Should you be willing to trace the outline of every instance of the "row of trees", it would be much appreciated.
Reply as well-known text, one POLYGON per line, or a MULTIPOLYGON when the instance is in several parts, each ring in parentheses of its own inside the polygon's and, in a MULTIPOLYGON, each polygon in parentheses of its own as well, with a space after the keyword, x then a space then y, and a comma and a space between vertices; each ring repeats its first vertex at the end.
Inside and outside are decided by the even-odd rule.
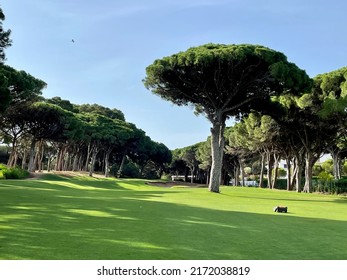
POLYGON ((159 96, 178 105, 190 105, 195 107, 195 112, 204 114, 211 123, 211 158, 209 190, 218 193, 226 154, 237 157, 240 165, 251 155, 258 155, 261 159, 261 185, 266 161, 267 175, 270 187, 274 184, 272 168, 275 166, 274 180, 280 158, 286 159, 289 173, 288 190, 296 186, 297 190, 301 190, 301 175, 305 176, 303 190, 309 192, 312 187, 312 167, 323 152, 329 151, 333 154, 337 178, 340 167, 340 158, 343 151, 346 126, 346 67, 342 69, 310 79, 305 72, 292 63, 288 62, 284 54, 259 45, 228 45, 208 44, 156 60, 146 70, 147 75, 144 81, 145 86, 159 96), (230 116, 242 121, 226 132, 225 122, 230 116))
POLYGON ((126 122, 124 115, 120 110, 107 108, 96 104, 75 105, 58 97, 47 99, 42 98, 42 91, 46 86, 45 82, 32 76, 24 71, 19 71, 5 64, 5 48, 11 45, 10 30, 4 30, 2 23, 5 17, 0 7, 0 138, 2 142, 8 145, 10 150, 7 164, 10 168, 19 165, 31 172, 45 168, 61 171, 66 170, 87 170, 91 176, 96 168, 107 176, 112 168, 117 176, 122 176, 123 168, 127 162, 132 162, 139 169, 138 176, 144 175, 145 168, 149 165, 156 176, 160 177, 163 171, 164 164, 171 161, 171 151, 163 144, 152 141, 142 130, 137 128, 134 124, 126 122))
POLYGON ((3 142, 10 146, 10 155, 8 161, 10 167, 20 164, 24 168, 31 172, 45 168, 60 171, 70 170, 75 171, 88 171, 91 177, 96 167, 99 171, 103 171, 107 178, 112 165, 118 166, 115 175, 122 176, 122 171, 125 163, 130 160, 136 163, 142 176, 145 167, 152 161, 159 177, 163 171, 164 164, 171 160, 171 151, 163 144, 154 142, 143 131, 132 124, 125 121, 123 113, 115 109, 110 109, 96 104, 75 105, 66 100, 62 100, 58 97, 50 99, 44 99, 38 95, 33 95, 31 99, 25 101, 21 100, 11 101, 10 105, 0 118, 0 131, 3 142))
MULTIPOLYGON (((276 187, 280 160, 285 160, 287 171, 287 189, 308 192, 312 191, 312 179, 314 163, 325 153, 331 153, 333 160, 333 172, 335 179, 340 179, 343 160, 347 154, 347 76, 347 66, 338 70, 317 76, 313 80, 312 91, 301 96, 285 95, 274 97, 273 101, 280 105, 273 111, 271 116, 254 111, 246 115, 232 127, 226 129, 224 133, 226 141, 224 152, 222 179, 226 178, 225 173, 234 178, 237 185, 238 178, 243 178, 245 166, 255 166, 255 171, 259 177, 259 187, 264 186, 264 178, 266 177, 268 187, 272 188, 276 187)), ((206 141, 189 147, 174 151, 174 159, 182 161, 193 173, 198 169, 208 172, 212 164, 210 138, 206 141)))

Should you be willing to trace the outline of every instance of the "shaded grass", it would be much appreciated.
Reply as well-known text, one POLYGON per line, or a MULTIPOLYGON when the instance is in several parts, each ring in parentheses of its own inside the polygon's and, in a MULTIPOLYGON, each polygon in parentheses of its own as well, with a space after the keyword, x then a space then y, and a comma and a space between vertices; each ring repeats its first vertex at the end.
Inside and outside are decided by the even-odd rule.
POLYGON ((347 259, 347 200, 343 197, 312 194, 301 194, 250 188, 223 187, 221 194, 209 193, 206 189, 188 188, 162 188, 149 186, 142 180, 99 179, 80 176, 71 178, 48 174, 38 180, 0 181, 0 259, 347 259), (275 205, 287 205, 290 213, 285 214, 271 212, 275 205))

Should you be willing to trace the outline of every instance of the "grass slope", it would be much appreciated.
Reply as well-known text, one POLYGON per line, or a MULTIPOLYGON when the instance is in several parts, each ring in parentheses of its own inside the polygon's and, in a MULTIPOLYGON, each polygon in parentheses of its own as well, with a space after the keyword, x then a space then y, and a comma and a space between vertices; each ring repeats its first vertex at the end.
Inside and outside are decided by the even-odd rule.
POLYGON ((347 201, 345 197, 290 193, 283 191, 274 191, 251 188, 224 187, 221 194, 210 193, 206 189, 188 188, 163 188, 147 186, 142 180, 97 179, 84 177, 66 178, 55 175, 46 175, 41 180, 26 180, 0 181, 0 259, 347 259, 347 201), (277 205, 288 205, 289 214, 275 213, 271 210, 277 205))

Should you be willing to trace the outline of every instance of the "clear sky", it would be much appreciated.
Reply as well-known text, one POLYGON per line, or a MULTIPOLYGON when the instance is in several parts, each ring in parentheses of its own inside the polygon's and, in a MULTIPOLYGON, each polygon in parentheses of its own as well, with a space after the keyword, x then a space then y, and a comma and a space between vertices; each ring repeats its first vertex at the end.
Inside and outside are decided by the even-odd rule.
POLYGON ((188 0, 8 0, 2 0, 0 4, 6 17, 3 27, 12 29, 13 46, 6 50, 7 64, 19 70, 24 70, 47 83, 48 87, 44 91, 44 98, 59 96, 76 104, 95 103, 108 107, 120 109, 125 115, 126 119, 145 131, 154 140, 163 143, 172 149, 187 146, 205 140, 209 134, 210 123, 202 116, 196 117, 191 108, 175 106, 148 91, 143 85, 142 80, 145 76, 145 68, 155 60, 205 43, 237 44, 241 43, 260 44, 284 53, 290 61, 295 63, 312 77, 316 75, 347 66, 347 1, 340 0, 188 0))

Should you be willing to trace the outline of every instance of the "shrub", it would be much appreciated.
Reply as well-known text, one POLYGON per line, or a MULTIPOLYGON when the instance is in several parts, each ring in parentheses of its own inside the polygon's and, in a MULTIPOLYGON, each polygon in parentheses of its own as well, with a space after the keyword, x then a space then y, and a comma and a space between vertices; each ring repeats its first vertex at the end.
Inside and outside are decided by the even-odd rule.
POLYGON ((319 173, 318 178, 318 179, 322 180, 329 181, 333 180, 334 176, 327 172, 325 171, 323 171, 319 173))
POLYGON ((2 170, 1 170, 3 175, 5 179, 22 179, 27 178, 30 174, 28 171, 18 167, 13 167, 15 168, 9 168, 2 170))
POLYGON ((0 170, 7 170, 8 169, 7 165, 3 164, 0 163, 0 170))
POLYGON ((282 178, 287 176, 287 171, 283 168, 279 168, 278 171, 278 177, 282 177, 282 178))
POLYGON ((328 173, 332 174, 333 172, 333 160, 331 159, 326 160, 325 162, 321 163, 321 166, 323 170, 327 173, 328 173))
POLYGON ((136 164, 131 161, 128 161, 128 162, 124 164, 122 173, 122 177, 129 178, 139 178, 140 176, 139 169, 136 165, 136 164))
POLYGON ((163 173, 163 175, 161 177, 162 180, 171 181, 172 179, 172 174, 167 173, 163 173))
MULTIPOLYGON (((287 188, 287 179, 278 178, 276 181, 276 183, 274 187, 275 189, 286 190, 287 188)), ((263 181, 263 188, 268 188, 268 182, 267 178, 264 178, 263 181)), ((258 182, 259 184, 259 181, 258 182)))
POLYGON ((335 181, 335 193, 338 194, 343 193, 347 193, 347 179, 343 179, 335 181))
MULTIPOLYGON (((313 191, 315 192, 319 192, 335 194, 347 193, 347 179, 334 180, 329 177, 327 178, 329 179, 322 179, 318 178, 313 180, 313 191)), ((326 175, 322 174, 322 178, 326 175)))
POLYGON ((315 164, 313 167, 313 174, 314 176, 318 176, 323 170, 322 166, 319 164, 315 164))
POLYGON ((3 164, 0 164, 0 179, 4 179, 5 177, 3 173, 6 169, 7 171, 7 166, 3 164))
POLYGON ((287 179, 284 179, 280 178, 276 180, 275 190, 276 189, 286 190, 287 188, 287 179))

